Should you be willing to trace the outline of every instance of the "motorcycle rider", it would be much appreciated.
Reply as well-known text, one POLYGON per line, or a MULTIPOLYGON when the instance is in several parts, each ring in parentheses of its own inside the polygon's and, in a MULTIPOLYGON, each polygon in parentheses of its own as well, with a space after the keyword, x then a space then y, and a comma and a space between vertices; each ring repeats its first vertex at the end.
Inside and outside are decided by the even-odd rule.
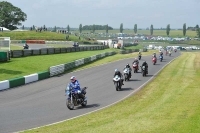
POLYGON ((153 59, 155 57, 156 59, 156 53, 154 52, 152 56, 153 59))
MULTIPOLYGON (((135 58, 132 64, 134 64, 136 62, 138 66, 139 64, 139 62, 137 58, 135 58)), ((139 71, 139 66, 138 69, 139 71)))
POLYGON ((148 65, 146 61, 145 60, 142 64, 142 67, 145 66, 147 74, 148 74, 148 65))
POLYGON ((23 47, 25 48, 23 49, 29 49, 29 47, 26 42, 23 47))
POLYGON ((129 68, 129 76, 132 76, 131 73, 132 70, 129 64, 127 64, 124 69, 127 68, 129 68))
POLYGON ((123 82, 123 76, 121 72, 117 69, 115 69, 114 77, 117 75, 122 79, 120 80, 122 85, 124 85, 123 82))
MULTIPOLYGON (((78 81, 75 76, 72 76, 70 79, 71 81, 69 85, 70 88, 71 86, 76 93, 77 91, 78 96, 84 99, 85 96, 81 93, 81 90, 80 85, 78 81)), ((78 99, 78 98, 77 97, 77 99, 78 99)))

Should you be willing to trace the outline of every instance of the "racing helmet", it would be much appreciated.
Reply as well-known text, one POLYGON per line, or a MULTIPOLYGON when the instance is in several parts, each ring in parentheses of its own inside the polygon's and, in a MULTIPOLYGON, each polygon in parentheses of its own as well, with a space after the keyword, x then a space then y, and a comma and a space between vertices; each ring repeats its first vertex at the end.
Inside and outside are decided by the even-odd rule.
POLYGON ((77 77, 73 76, 70 78, 71 82, 75 82, 76 78, 77 77))
POLYGON ((119 71, 117 70, 119 69, 115 69, 115 72, 119 71))

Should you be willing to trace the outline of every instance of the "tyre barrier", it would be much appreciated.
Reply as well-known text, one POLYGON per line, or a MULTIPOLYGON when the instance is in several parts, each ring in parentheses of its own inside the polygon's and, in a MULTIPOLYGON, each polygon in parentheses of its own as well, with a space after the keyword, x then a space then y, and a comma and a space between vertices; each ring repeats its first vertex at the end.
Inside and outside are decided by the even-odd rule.
POLYGON ((114 52, 105 52, 107 53, 103 53, 96 55, 86 58, 75 60, 75 61, 64 64, 53 66, 52 65, 49 69, 50 75, 51 77, 54 76, 64 73, 64 71, 66 71, 72 69, 72 68, 80 66, 91 62, 107 56, 113 55, 116 53, 114 52))
POLYGON ((33 82, 40 80, 42 80, 50 77, 49 72, 50 71, 43 71, 45 72, 34 73, 36 74, 31 74, 26 76, 14 78, 8 80, 0 81, 0 91, 15 87, 27 84, 33 82))

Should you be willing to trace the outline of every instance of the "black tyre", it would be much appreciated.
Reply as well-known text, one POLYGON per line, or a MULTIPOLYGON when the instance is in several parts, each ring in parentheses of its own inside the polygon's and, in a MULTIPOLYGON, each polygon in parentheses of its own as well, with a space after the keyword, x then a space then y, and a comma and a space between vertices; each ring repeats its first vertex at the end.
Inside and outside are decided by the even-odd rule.
POLYGON ((118 86, 117 82, 114 83, 116 90, 117 92, 118 90, 118 86))
POLYGON ((68 101, 67 99, 66 104, 68 108, 68 109, 73 110, 74 108, 74 103, 69 100, 68 101))

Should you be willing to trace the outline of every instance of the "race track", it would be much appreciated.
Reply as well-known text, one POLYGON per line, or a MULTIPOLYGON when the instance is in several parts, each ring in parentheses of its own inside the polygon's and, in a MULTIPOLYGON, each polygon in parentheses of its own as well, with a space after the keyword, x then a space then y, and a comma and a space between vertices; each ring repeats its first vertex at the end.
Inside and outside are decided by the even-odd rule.
POLYGON ((113 84, 112 80, 115 68, 117 68, 121 71, 127 63, 132 64, 133 59, 126 59, 83 70, 51 78, 22 86, 0 92, 0 132, 4 133, 20 131, 27 129, 38 127, 75 117, 84 114, 104 107, 116 102, 137 90, 137 89, 155 75, 159 70, 173 59, 181 54, 179 53, 173 53, 171 57, 164 55, 164 59, 163 62, 158 61, 156 65, 151 64, 151 56, 142 57, 141 64, 143 60, 146 60, 149 65, 149 73, 147 77, 142 77, 141 73, 136 74, 132 73, 131 81, 124 82, 125 85, 123 86, 122 91, 116 91, 113 84), (88 103, 87 107, 78 107, 73 110, 69 110, 66 106, 66 99, 64 91, 67 83, 72 75, 76 76, 80 83, 82 87, 86 86, 88 87, 87 91, 88 103))

